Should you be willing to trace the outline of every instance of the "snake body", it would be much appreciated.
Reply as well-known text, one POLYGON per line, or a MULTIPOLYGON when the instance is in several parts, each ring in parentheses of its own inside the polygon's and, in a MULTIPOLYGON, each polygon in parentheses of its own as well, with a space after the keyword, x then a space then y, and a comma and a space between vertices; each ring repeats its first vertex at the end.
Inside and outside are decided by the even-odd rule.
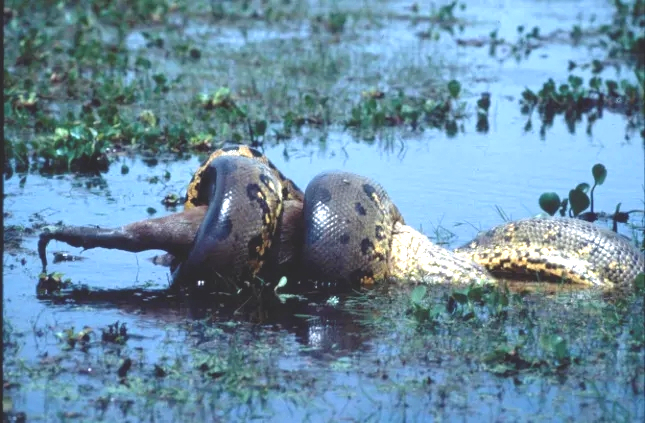
POLYGON ((502 277, 516 277, 524 275, 558 281, 567 280, 581 285, 610 286, 633 281, 639 273, 645 271, 645 261, 642 254, 624 237, 616 233, 579 219, 565 218, 530 218, 507 223, 480 234, 473 241, 454 251, 457 255, 466 257, 486 267, 490 272, 502 277))
POLYGON ((506 223, 481 234, 470 243, 452 252, 431 243, 427 237, 405 224, 399 211, 379 184, 365 177, 345 172, 333 171, 320 174, 310 182, 304 194, 261 153, 244 145, 216 151, 198 169, 188 187, 185 208, 207 205, 208 209, 187 259, 174 274, 174 280, 202 279, 214 275, 236 278, 268 277, 276 271, 276 263, 300 264, 298 278, 309 282, 324 281, 341 287, 352 288, 368 285, 384 279, 436 282, 476 282, 496 276, 515 278, 524 276, 606 287, 628 283, 643 269, 645 261, 642 255, 627 239, 582 220, 563 218, 535 218, 506 223))
POLYGON ((283 212, 283 193, 281 180, 269 168, 257 160, 241 156, 222 155, 215 158, 200 173, 200 188, 197 192, 198 200, 210 205, 203 221, 196 235, 194 246, 185 262, 181 263, 175 273, 175 278, 207 280, 212 275, 235 279, 255 277, 267 263, 271 246, 283 212))
POLYGON ((434 244, 424 235, 405 223, 399 211, 381 186, 368 178, 346 172, 334 171, 319 174, 308 185, 304 193, 261 153, 244 145, 215 150, 197 170, 188 186, 184 211, 160 218, 148 219, 112 229, 69 226, 43 232, 40 236, 39 249, 44 271, 46 267, 46 245, 52 239, 88 249, 97 247, 136 251, 161 248, 174 257, 173 264, 179 263, 172 275, 175 287, 209 281, 217 291, 224 289, 220 281, 234 282, 233 290, 240 289, 239 282, 267 281, 275 283, 281 275, 297 281, 300 288, 347 290, 385 280, 408 282, 476 283, 497 277, 538 281, 563 281, 580 285, 605 287, 628 286, 645 267, 645 257, 628 239, 588 222, 571 218, 534 218, 508 222, 480 234, 471 242, 452 252, 434 244))

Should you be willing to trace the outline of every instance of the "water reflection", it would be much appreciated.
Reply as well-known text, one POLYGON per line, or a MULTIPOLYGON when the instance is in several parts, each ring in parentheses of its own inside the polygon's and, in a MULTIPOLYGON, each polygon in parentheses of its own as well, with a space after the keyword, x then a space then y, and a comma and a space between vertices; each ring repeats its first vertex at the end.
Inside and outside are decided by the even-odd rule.
MULTIPOLYGON (((197 296, 163 290, 153 290, 138 288, 114 289, 92 289, 85 287, 69 287, 55 294, 39 296, 40 301, 50 307, 74 308, 88 306, 97 309, 110 309, 155 322, 156 325, 197 321, 216 326, 220 323, 233 321, 258 325, 269 330, 282 331, 293 335, 305 353, 320 358, 336 355, 346 355, 359 350, 365 350, 369 347, 365 342, 372 336, 369 331, 351 311, 325 304, 326 297, 318 296, 280 301, 277 297, 265 296, 260 299, 211 293, 201 293, 197 296)), ((202 338, 201 343, 211 341, 202 338)))

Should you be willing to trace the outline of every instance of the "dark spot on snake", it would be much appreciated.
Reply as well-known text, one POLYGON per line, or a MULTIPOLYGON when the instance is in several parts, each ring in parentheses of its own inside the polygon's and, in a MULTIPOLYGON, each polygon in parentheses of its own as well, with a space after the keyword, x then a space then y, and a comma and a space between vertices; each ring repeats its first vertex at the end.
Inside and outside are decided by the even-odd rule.
POLYGON ((358 214, 362 216, 364 216, 366 215, 366 211, 365 209, 360 202, 356 202, 355 205, 355 209, 358 214))
POLYGON ((349 243, 350 238, 349 234, 345 233, 343 234, 342 234, 340 238, 340 242, 341 244, 346 245, 349 243))
POLYGON ((361 250, 362 254, 367 255, 371 254, 374 249, 374 245, 368 238, 364 238, 361 242, 361 250))
POLYGON ((227 146, 229 147, 224 147, 220 149, 225 152, 233 151, 237 151, 239 150, 239 146, 227 146))
POLYGON ((511 262, 511 260, 507 258, 505 259, 501 259, 499 262, 499 266, 502 267, 506 267, 506 264, 510 264, 511 262))
POLYGON ((259 185, 254 183, 247 184, 247 195, 250 200, 255 202, 259 205, 262 212, 262 217, 264 221, 266 216, 270 216, 271 212, 270 208, 262 191, 259 185))
MULTIPOLYGON (((263 173, 259 176, 260 181, 268 188, 271 189, 271 182, 272 182, 269 176, 263 173)), ((272 186, 275 188, 275 185, 272 186)))
POLYGON ((386 237, 385 231, 383 227, 380 225, 376 225, 375 228, 375 236, 377 240, 384 240, 386 237))
POLYGON ((248 245, 248 252, 250 260, 259 260, 263 258, 259 251, 263 251, 263 240, 261 235, 257 235, 250 239, 248 245))
POLYGON ((373 200, 378 197, 376 190, 372 185, 368 184, 363 184, 363 190, 367 195, 369 198, 373 200))
POLYGON ((227 239, 230 235, 232 231, 233 225, 232 221, 228 215, 219 226, 218 224, 217 230, 215 234, 215 239, 218 241, 222 241, 227 239))
POLYGON ((284 199, 288 199, 290 195, 290 193, 289 189, 285 184, 282 189, 282 198, 284 199))
POLYGON ((317 195, 315 200, 324 204, 326 204, 330 202, 332 198, 331 193, 328 189, 324 188, 320 188, 317 192, 317 195))
MULTIPOLYGON (((263 157, 264 155, 260 152, 252 148, 249 148, 250 153, 251 151, 252 156, 256 158, 263 157)), ((272 164, 271 167, 273 167, 274 168, 272 164)))
POLYGON ((249 199, 253 201, 257 201, 259 198, 258 194, 260 194, 261 190, 258 184, 252 183, 247 185, 247 195, 249 199))
POLYGON ((543 259, 541 257, 539 258, 528 257, 526 261, 532 264, 541 264, 543 263, 543 259))

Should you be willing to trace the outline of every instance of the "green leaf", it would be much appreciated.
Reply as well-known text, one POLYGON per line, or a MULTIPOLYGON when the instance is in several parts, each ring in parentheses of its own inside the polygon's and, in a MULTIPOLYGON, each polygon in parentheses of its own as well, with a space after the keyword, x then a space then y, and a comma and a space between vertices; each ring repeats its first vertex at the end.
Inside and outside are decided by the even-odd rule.
POLYGON ((79 126, 75 126, 69 131, 69 135, 73 138, 72 139, 78 140, 82 140, 83 138, 83 127, 79 126))
POLYGON ((304 97, 304 103, 307 108, 311 109, 315 107, 315 102, 313 98, 310 94, 305 94, 304 97))
POLYGON ((410 298, 412 302, 417 304, 420 303, 426 294, 428 288, 424 285, 417 285, 410 295, 410 298))
POLYGON ((257 136, 264 136, 266 132, 267 128, 267 121, 265 120, 260 120, 255 123, 255 126, 254 131, 257 136))
POLYGON ((471 288, 470 288, 468 292, 468 297, 471 301, 476 302, 480 301, 482 298, 483 294, 483 290, 481 286, 475 286, 471 288))
POLYGON ((578 77, 580 76, 570 75, 568 81, 569 79, 569 84, 570 84, 574 91, 581 87, 583 82, 582 78, 578 77))
POLYGON ((581 191, 581 192, 585 193, 589 192, 590 188, 590 185, 587 183, 581 183, 576 186, 575 190, 581 191))
POLYGON ((569 193, 569 200, 571 211, 573 212, 573 216, 577 216, 583 211, 588 208, 590 204, 590 200, 586 193, 582 191, 578 190, 571 190, 569 193))
POLYGON ((459 96, 461 88, 461 84, 457 81, 455 80, 451 80, 448 84, 448 90, 451 97, 456 99, 459 96))
POLYGON ((553 351, 555 356, 557 360, 562 360, 569 357, 569 353, 566 340, 560 336, 554 335, 551 340, 551 347, 553 351))
POLYGON ((615 93, 618 87, 618 85, 615 81, 611 80, 606 80, 605 83, 610 94, 611 93, 615 93))
POLYGON ((461 304, 465 304, 468 302, 468 298, 467 295, 461 292, 454 292, 452 293, 452 297, 457 303, 461 304))
POLYGON ((636 292, 641 292, 645 291, 645 273, 641 272, 635 278, 633 283, 636 290, 636 292))
POLYGON ((605 180, 607 175, 607 171, 604 165, 600 164, 597 164, 592 167, 592 174, 594 178, 596 185, 601 185, 603 184, 605 180))
POLYGON ((553 192, 548 192, 542 194, 539 199, 539 204, 542 210, 543 210, 550 215, 553 216, 561 205, 561 200, 557 193, 553 192))
POLYGON ((275 289, 277 290, 278 289, 283 287, 287 285, 287 277, 283 276, 279 281, 275 289))

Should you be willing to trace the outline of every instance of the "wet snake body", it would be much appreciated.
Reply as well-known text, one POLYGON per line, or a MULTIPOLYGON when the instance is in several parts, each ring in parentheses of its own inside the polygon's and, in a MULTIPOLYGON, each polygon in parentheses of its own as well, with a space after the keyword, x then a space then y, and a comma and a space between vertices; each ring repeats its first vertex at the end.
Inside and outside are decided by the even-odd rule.
POLYGON ((66 226, 42 232, 39 242, 39 254, 46 271, 46 245, 53 239, 84 248, 111 248, 135 252, 160 248, 173 257, 173 285, 187 287, 208 283, 216 290, 238 290, 240 285, 259 280, 274 284, 281 276, 287 276, 291 288, 346 290, 373 284, 380 280, 429 283, 476 283, 496 277, 540 281, 563 281, 580 285, 605 287, 628 286, 645 267, 645 257, 629 240, 617 234, 582 220, 567 218, 534 218, 508 222, 480 234, 471 242, 453 252, 435 245, 424 235, 406 224, 397 208, 380 185, 365 177, 341 171, 324 172, 312 179, 304 193, 261 153, 245 145, 215 150, 197 170, 188 186, 184 211, 159 218, 148 219, 116 228, 66 226), (234 283, 227 287, 222 281, 234 283))
POLYGON ((304 193, 259 152, 245 145, 216 150, 196 172, 187 189, 185 209, 207 205, 207 211, 187 258, 173 274, 175 282, 183 283, 216 275, 234 279, 269 278, 286 272, 287 268, 298 268, 297 278, 308 283, 325 281, 341 287, 353 288, 385 279, 431 282, 468 283, 498 276, 516 278, 526 275, 531 279, 563 280, 578 284, 608 287, 630 283, 645 266, 643 255, 627 240, 621 236, 582 220, 562 218, 535 218, 506 223, 481 234, 468 244, 452 252, 432 244, 427 237, 405 224, 398 210, 382 187, 368 178, 345 172, 333 171, 320 174, 311 181, 304 193))

